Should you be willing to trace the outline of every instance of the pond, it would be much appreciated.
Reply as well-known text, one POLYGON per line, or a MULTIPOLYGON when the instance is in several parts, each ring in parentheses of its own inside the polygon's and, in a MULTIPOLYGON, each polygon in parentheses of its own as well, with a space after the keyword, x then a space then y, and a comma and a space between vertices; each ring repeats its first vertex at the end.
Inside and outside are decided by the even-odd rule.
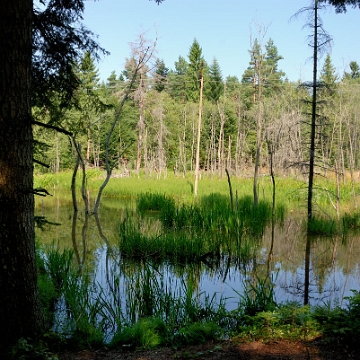
MULTIPOLYGON (((183 261, 160 260, 151 256, 142 256, 138 259, 130 258, 122 253, 118 245, 121 237, 121 226, 128 220, 129 214, 135 214, 133 205, 129 205, 130 213, 120 200, 104 199, 97 220, 93 215, 87 218, 81 210, 74 216, 71 204, 63 202, 58 198, 51 202, 37 202, 36 215, 45 217, 50 222, 60 224, 46 226, 44 230, 36 229, 37 240, 46 247, 53 244, 60 249, 72 249, 77 263, 87 270, 93 280, 94 285, 93 292, 99 295, 115 308, 121 309, 121 316, 133 322, 139 316, 151 315, 154 307, 171 299, 191 297, 201 304, 219 304, 228 310, 235 310, 245 295, 245 289, 254 288, 267 278, 271 282, 277 304, 292 301, 303 303, 305 299, 312 305, 337 302, 344 306, 344 298, 352 294, 351 289, 359 290, 360 280, 359 262, 360 258, 360 235, 306 238, 302 217, 291 214, 273 228, 268 224, 261 236, 254 240, 246 236, 237 244, 241 249, 241 256, 227 253, 216 256, 202 256, 192 262, 188 259, 183 261)), ((158 217, 157 213, 148 213, 139 227, 147 225, 147 231, 155 234, 154 240, 162 242, 162 234, 157 227, 158 217)))

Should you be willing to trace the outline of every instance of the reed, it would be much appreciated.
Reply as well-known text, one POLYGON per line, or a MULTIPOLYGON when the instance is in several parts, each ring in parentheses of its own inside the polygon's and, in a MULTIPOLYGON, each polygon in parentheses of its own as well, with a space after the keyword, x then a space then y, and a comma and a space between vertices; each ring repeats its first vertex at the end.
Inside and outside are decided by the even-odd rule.
MULTIPOLYGON (((56 308, 57 319, 53 329, 80 346, 98 346, 108 342, 113 347, 131 347, 152 348, 165 345, 176 346, 193 344, 235 334, 239 337, 247 339, 261 338, 265 341, 282 339, 303 340, 313 339, 323 333, 330 338, 341 336, 354 345, 358 339, 360 299, 358 292, 347 298, 348 302, 347 308, 325 306, 317 307, 313 311, 309 306, 303 307, 295 303, 279 305, 275 302, 273 282, 268 278, 263 279, 256 277, 253 282, 246 282, 245 293, 239 294, 239 308, 233 311, 226 311, 224 298, 216 299, 204 293, 197 293, 197 282, 196 271, 180 280, 168 277, 164 266, 150 261, 144 261, 139 272, 128 263, 121 261, 121 267, 112 271, 113 276, 110 287, 106 290, 97 283, 94 276, 86 268, 76 267, 69 252, 55 254, 57 249, 50 249, 51 257, 45 249, 43 255, 44 262, 38 262, 41 272, 50 274, 50 269, 58 268, 65 277, 60 283, 56 277, 52 280, 58 284, 58 300, 56 308)), ((114 267, 120 265, 116 262, 110 262, 114 267)))
POLYGON ((274 286, 272 281, 268 277, 261 279, 260 277, 256 276, 253 281, 248 280, 245 285, 245 290, 244 294, 239 294, 240 300, 240 306, 245 315, 254 316, 259 313, 262 312, 272 311, 276 309, 277 305, 275 301, 274 292, 274 286))
POLYGON ((317 217, 311 217, 313 218, 309 220, 307 224, 307 230, 310 235, 319 235, 328 237, 341 233, 342 229, 339 229, 335 220, 331 218, 317 217))

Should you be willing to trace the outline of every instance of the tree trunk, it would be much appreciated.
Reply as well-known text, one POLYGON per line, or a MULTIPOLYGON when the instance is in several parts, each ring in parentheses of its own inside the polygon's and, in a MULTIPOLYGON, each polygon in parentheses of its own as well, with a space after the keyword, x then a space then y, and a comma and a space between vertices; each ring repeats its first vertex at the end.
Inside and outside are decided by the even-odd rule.
POLYGON ((201 133, 201 129, 202 109, 202 102, 203 82, 203 78, 201 73, 200 80, 200 90, 199 111, 198 123, 197 134, 197 140, 196 153, 195 174, 194 192, 194 196, 197 196, 198 191, 198 186, 200 167, 200 149, 201 133))
POLYGON ((316 0, 314 8, 314 38, 313 61, 313 82, 312 91, 313 89, 312 98, 311 127, 310 142, 309 170, 308 187, 308 202, 307 206, 308 218, 308 225, 312 218, 313 214, 313 210, 312 206, 313 196, 314 171, 315 163, 315 144, 316 128, 317 106, 317 76, 318 42, 318 5, 318 1, 316 0))
POLYGON ((58 134, 56 131, 55 146, 56 155, 55 164, 55 172, 56 174, 59 173, 60 169, 60 160, 59 143, 59 139, 58 134))
POLYGON ((139 102, 139 111, 138 132, 138 142, 137 149, 136 168, 136 174, 139 175, 140 173, 141 164, 141 160, 143 148, 143 136, 145 125, 143 115, 144 102, 143 85, 143 68, 141 67, 139 71, 140 73, 140 79, 139 92, 140 90, 139 97, 140 95, 139 102))
POLYGON ((30 98, 32 40, 31 33, 33 4, 31 0, 0 1, 0 184, 0 295, 0 354, 9 345, 21 337, 33 337, 45 330, 45 324, 41 309, 37 285, 37 275, 35 259, 34 211, 33 180, 33 143, 30 98))
POLYGON ((220 108, 219 104, 217 104, 219 116, 220 118, 220 126, 218 142, 218 174, 219 178, 223 178, 224 162, 224 135, 225 115, 223 109, 220 109, 220 108))

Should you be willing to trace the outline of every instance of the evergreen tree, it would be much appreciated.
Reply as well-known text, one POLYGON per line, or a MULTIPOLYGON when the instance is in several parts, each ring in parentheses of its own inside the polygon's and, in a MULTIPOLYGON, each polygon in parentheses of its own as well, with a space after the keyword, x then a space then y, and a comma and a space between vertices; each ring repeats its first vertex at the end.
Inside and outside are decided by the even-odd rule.
POLYGON ((165 88, 166 86, 169 69, 165 66, 165 64, 163 60, 158 59, 156 60, 155 69, 156 67, 155 76, 155 90, 159 92, 162 92, 165 88))
POLYGON ((334 87, 338 79, 338 77, 336 74, 336 70, 331 61, 331 59, 330 54, 327 54, 324 64, 320 72, 320 79, 323 84, 329 87, 334 87))
POLYGON ((339 13, 346 12, 347 9, 346 6, 351 6, 355 8, 356 7, 360 8, 360 0, 319 0, 319 2, 328 3, 335 7, 337 13, 338 12, 339 13))
POLYGON ((278 69, 278 62, 284 58, 280 54, 279 56, 277 48, 274 44, 274 41, 271 39, 269 39, 265 46, 265 51, 266 49, 265 56, 265 81, 268 89, 273 89, 277 89, 278 87, 283 81, 285 74, 283 71, 278 69))
POLYGON ((257 39, 255 39, 253 46, 251 50, 249 50, 250 58, 249 65, 245 71, 242 76, 242 83, 246 85, 244 91, 245 98, 248 100, 249 106, 252 106, 249 104, 254 104, 256 101, 258 90, 259 83, 261 82, 262 78, 261 73, 258 71, 263 68, 265 54, 263 54, 261 46, 257 39))
POLYGON ((206 65, 202 53, 202 49, 195 38, 190 48, 188 57, 189 61, 186 74, 186 88, 187 98, 194 102, 199 102, 200 82, 200 76, 204 76, 206 71, 205 69, 206 65))
POLYGON ((86 52, 83 57, 78 67, 78 77, 81 89, 87 94, 94 93, 94 89, 95 91, 99 85, 99 76, 98 71, 95 66, 94 61, 92 57, 90 52, 86 52))
POLYGON ((188 64, 183 56, 179 56, 178 60, 175 64, 175 71, 170 71, 168 76, 169 84, 169 92, 171 97, 183 103, 186 102, 187 97, 186 96, 186 75, 188 67, 188 64))
POLYGON ((117 76, 115 71, 113 70, 110 75, 107 79, 106 85, 107 89, 111 92, 116 88, 117 84, 117 76))
POLYGON ((338 77, 336 74, 336 70, 331 61, 331 58, 329 54, 326 55, 325 61, 322 68, 320 72, 320 78, 319 76, 320 83, 319 96, 322 97, 330 96, 334 94, 334 92, 336 85, 337 80, 338 82, 338 77))
POLYGON ((233 100, 238 100, 240 99, 241 89, 241 83, 238 78, 239 77, 233 76, 228 76, 225 83, 226 85, 226 96, 231 98, 233 100))
POLYGON ((360 68, 356 61, 351 61, 349 65, 350 69, 350 73, 345 72, 344 75, 344 79, 351 80, 355 80, 360 78, 360 68))
POLYGON ((224 89, 224 85, 223 81, 220 67, 215 57, 209 69, 209 83, 210 83, 208 88, 209 90, 207 93, 208 98, 212 101, 217 102, 222 94, 224 89))
MULTIPOLYGON (((254 44, 251 50, 249 50, 250 56, 250 62, 242 77, 242 82, 245 84, 251 85, 253 89, 252 94, 252 101, 255 103, 259 85, 265 88, 262 90, 263 96, 268 96, 279 87, 282 82, 285 75, 283 71, 278 69, 278 62, 284 58, 278 54, 277 48, 274 44, 273 40, 269 39, 265 46, 265 50, 257 39, 255 39, 254 44)), ((248 96, 250 95, 248 90, 248 96)))

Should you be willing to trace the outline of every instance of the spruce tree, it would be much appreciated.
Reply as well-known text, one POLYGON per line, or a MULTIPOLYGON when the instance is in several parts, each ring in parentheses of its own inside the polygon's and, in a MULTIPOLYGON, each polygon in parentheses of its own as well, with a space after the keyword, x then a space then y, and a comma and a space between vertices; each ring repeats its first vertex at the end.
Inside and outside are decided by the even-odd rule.
POLYGON ((202 49, 195 38, 189 50, 189 56, 188 54, 189 61, 186 74, 186 90, 187 98, 194 102, 199 102, 200 80, 200 76, 204 76, 206 64, 202 54, 202 49))
POLYGON ((169 84, 169 92, 171 97, 182 103, 185 103, 187 98, 186 91, 186 75, 188 67, 187 61, 181 56, 179 56, 178 61, 175 62, 175 71, 170 71, 168 76, 169 84))
POLYGON ((166 86, 169 69, 165 66, 165 64, 163 60, 158 59, 156 60, 155 69, 156 67, 155 74, 155 86, 154 86, 156 91, 161 92, 165 89, 166 86))
POLYGON ((328 98, 335 94, 335 90, 337 81, 338 81, 338 77, 336 74, 336 70, 331 61, 331 58, 329 54, 327 54, 322 68, 320 72, 319 83, 319 98, 328 98))
POLYGON ((222 94, 224 89, 224 85, 223 81, 220 67, 218 62, 215 57, 209 69, 209 85, 207 95, 210 100, 214 102, 217 102, 222 94))

